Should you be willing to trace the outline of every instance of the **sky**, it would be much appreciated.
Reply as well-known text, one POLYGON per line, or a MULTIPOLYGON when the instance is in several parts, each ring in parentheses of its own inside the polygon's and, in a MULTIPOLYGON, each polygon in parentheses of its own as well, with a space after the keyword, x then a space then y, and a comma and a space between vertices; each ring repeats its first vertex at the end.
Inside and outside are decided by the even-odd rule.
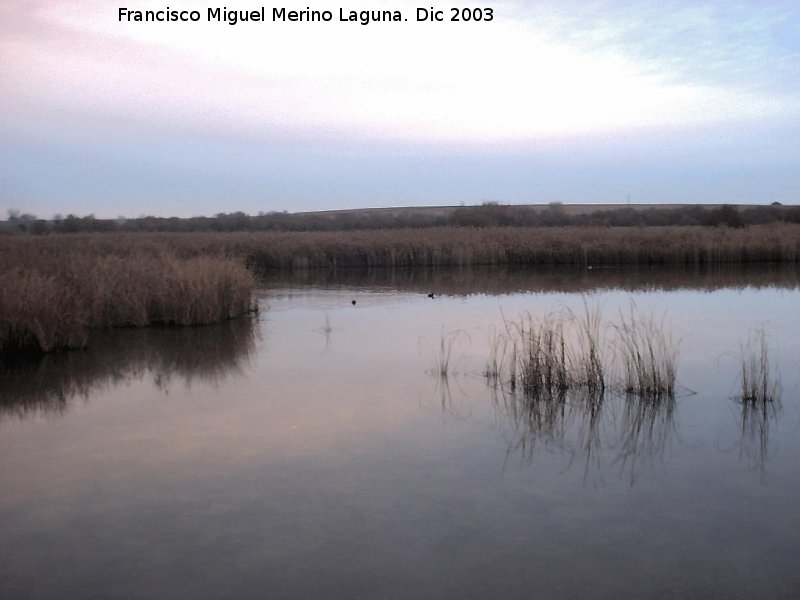
POLYGON ((343 0, 263 5, 249 0, 234 0, 225 5, 193 0, 0 0, 0 219, 13 209, 47 218, 57 214, 94 214, 99 217, 181 216, 372 207, 512 203, 800 203, 800 1, 497 1, 445 3, 372 0, 350 4, 343 0), (128 22, 119 20, 119 7, 135 10, 199 10, 200 22, 128 22), (404 21, 362 24, 338 20, 340 10, 399 10, 404 21), (272 8, 331 10, 331 22, 272 22, 272 8), (224 6, 230 10, 265 10, 266 22, 207 22, 207 9, 224 6), (492 10, 492 21, 450 22, 451 8, 492 10), (418 5, 443 11, 442 22, 415 20, 418 5))

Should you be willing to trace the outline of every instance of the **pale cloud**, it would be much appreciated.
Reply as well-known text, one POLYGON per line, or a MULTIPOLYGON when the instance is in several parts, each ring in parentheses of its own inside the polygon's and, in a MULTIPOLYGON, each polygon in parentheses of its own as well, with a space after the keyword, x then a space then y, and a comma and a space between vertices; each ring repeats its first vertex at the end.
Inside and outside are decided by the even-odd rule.
MULTIPOLYGON (((793 2, 664 1, 492 1, 498 19, 492 24, 240 24, 118 23, 117 9, 129 0, 0 0, 0 216, 9 206, 43 215, 73 212, 110 216, 149 213, 190 215, 228 210, 279 210, 471 202, 624 201, 629 193, 639 202, 795 202, 800 196, 800 56, 800 8, 793 2)), ((203 2, 132 0, 129 9, 207 7, 203 2)), ((414 7, 415 2, 369 2, 370 9, 414 7)), ((259 2, 243 0, 228 8, 257 9, 259 2)), ((341 2, 314 2, 312 8, 337 7, 341 2)))
MULTIPOLYGON (((332 24, 188 24, 118 23, 116 4, 94 1, 35 2, 26 13, 29 27, 3 43, 3 53, 10 58, 1 69, 13 96, 7 102, 115 116, 156 126, 196 129, 248 137, 281 136, 304 138, 395 141, 415 143, 487 143, 538 141, 546 139, 781 118, 796 113, 796 101, 786 94, 769 94, 741 81, 703 80, 686 74, 676 39, 698 29, 710 32, 708 57, 717 51, 716 63, 723 61, 726 46, 717 40, 711 8, 683 8, 677 16, 664 9, 654 16, 652 9, 632 11, 628 20, 611 18, 605 10, 570 11, 568 3, 543 3, 544 8, 528 10, 525 3, 495 3, 496 20, 490 24, 417 23, 361 25, 332 24), (648 23, 663 39, 663 55, 656 59, 627 51, 634 38, 645 39, 648 23)), ((370 8, 401 8, 410 16, 416 3, 399 1, 372 3, 370 8)), ((753 11, 755 22, 776 18, 773 11, 753 11)), ((137 2, 136 9, 164 9, 163 2, 137 2)), ((205 9, 206 3, 184 2, 174 7, 205 9)), ((332 8, 339 3, 326 2, 315 6, 332 8)), ((744 24, 743 31, 752 31, 756 25, 744 24)), ((254 8, 248 2, 235 8, 254 8)))

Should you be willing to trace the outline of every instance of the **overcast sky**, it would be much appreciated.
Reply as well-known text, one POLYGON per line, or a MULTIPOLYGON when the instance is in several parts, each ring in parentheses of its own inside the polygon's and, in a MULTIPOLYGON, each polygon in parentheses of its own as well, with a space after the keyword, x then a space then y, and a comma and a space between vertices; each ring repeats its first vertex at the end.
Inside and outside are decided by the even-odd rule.
MULTIPOLYGON (((273 23, 268 3, 266 23, 207 23, 206 11, 214 1, 0 0, 0 219, 11 208, 45 217, 70 213, 102 216, 179 215, 362 207, 478 203, 486 200, 513 203, 653 203, 800 203, 800 1, 678 1, 580 2, 551 0, 421 4, 446 10, 452 6, 493 8, 494 20, 488 23, 414 22, 417 2, 336 0, 279 5, 292 9, 330 9, 335 15, 331 23, 273 23), (119 23, 118 7, 142 10, 201 10, 201 23, 119 23), (338 22, 339 9, 400 9, 407 22, 361 24, 338 22)), ((258 2, 231 0, 228 9, 260 9, 258 2)))

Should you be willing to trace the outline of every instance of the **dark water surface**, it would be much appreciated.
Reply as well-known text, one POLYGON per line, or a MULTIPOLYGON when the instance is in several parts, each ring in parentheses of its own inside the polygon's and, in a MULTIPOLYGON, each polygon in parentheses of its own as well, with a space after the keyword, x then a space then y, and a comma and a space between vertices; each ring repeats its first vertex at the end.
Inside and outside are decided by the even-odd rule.
POLYGON ((88 350, 0 368, 0 598, 800 598, 800 334, 798 272, 764 267, 750 270, 545 272, 473 271, 276 276, 263 291, 260 319, 185 330, 118 331, 95 336, 88 350), (609 325, 634 301, 639 310, 660 314, 679 345, 677 397, 655 403, 611 393, 599 405, 572 393, 560 407, 535 405, 510 390, 490 387, 483 376, 493 334, 519 315, 597 306, 609 325), (760 328, 768 335, 771 372, 782 390, 774 402, 750 405, 737 400, 742 345, 760 328), (453 341, 449 377, 434 373, 443 334, 453 341))

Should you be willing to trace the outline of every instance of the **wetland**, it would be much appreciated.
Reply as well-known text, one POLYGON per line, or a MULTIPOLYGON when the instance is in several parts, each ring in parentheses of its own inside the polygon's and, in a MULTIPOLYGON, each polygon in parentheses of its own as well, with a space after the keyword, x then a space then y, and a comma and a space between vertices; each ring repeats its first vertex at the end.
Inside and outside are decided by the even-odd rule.
MULTIPOLYGON (((796 319, 800 273, 794 263, 706 267, 472 268, 274 272, 257 285, 258 311, 242 318, 198 327, 92 330, 84 349, 4 362, 0 368, 0 550, 0 597, 215 598, 224 597, 314 598, 528 598, 769 598, 792 597, 800 588, 796 558, 800 545, 800 401, 800 321, 796 319), (585 345, 568 320, 589 310, 597 317, 596 339, 604 369, 602 391, 582 383, 540 391, 487 375, 497 354, 500 339, 511 331, 548 333, 541 324, 563 322, 565 352, 579 358, 585 345), (674 384, 657 395, 628 384, 631 338, 620 337, 635 317, 650 321, 650 340, 667 335, 674 353, 674 384)), ((565 360, 564 373, 582 363, 565 360)))

